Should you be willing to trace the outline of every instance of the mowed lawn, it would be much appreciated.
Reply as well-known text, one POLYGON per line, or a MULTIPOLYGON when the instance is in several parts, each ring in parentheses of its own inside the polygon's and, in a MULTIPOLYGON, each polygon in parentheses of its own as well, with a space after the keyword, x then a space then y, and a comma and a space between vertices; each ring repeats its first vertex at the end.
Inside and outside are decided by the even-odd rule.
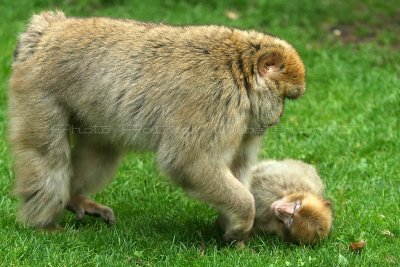
POLYGON ((137 1, 22 0, 16 1, 0 0, 0 241, 0 265, 7 266, 160 266, 392 266, 400 266, 400 140, 399 136, 400 98, 400 6, 397 0, 377 1, 329 1, 282 1, 278 0, 228 1, 137 1), (335 218, 332 232, 328 239, 316 246, 296 246, 287 244, 274 237, 258 235, 252 238, 245 249, 240 250, 223 245, 214 222, 217 213, 206 204, 190 199, 157 170, 153 154, 129 154, 120 168, 116 178, 105 190, 95 196, 96 200, 112 207, 118 216, 116 226, 108 226, 96 218, 86 218, 78 223, 72 214, 66 212, 60 221, 61 229, 54 232, 27 229, 17 223, 15 213, 18 201, 12 194, 13 175, 11 159, 6 139, 7 123, 7 87, 13 51, 18 33, 22 31, 33 12, 57 8, 72 16, 107 16, 176 24, 216 24, 267 32, 287 40, 297 48, 307 67, 307 90, 304 98, 287 103, 280 125, 267 130, 260 158, 288 158, 301 159, 316 165, 326 185, 326 197, 332 200, 335 218), (349 244, 365 239, 367 246, 360 252, 349 251, 349 244))

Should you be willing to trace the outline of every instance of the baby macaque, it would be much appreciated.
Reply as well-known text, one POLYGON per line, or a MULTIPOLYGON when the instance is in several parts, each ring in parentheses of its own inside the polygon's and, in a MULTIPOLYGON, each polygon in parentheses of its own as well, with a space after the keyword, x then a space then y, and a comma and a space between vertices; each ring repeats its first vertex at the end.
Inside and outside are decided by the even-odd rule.
POLYGON ((332 216, 331 203, 323 198, 324 186, 314 167, 301 161, 291 160, 276 161, 274 160, 267 160, 261 162, 254 166, 250 180, 251 190, 255 198, 256 210, 256 214, 253 229, 254 232, 264 232, 276 234, 287 241, 302 244, 310 244, 315 243, 327 237, 330 231, 332 222, 332 216))
POLYGON ((107 18, 68 18, 61 12, 45 12, 34 16, 17 43, 9 89, 10 140, 15 162, 15 191, 21 200, 19 219, 25 224, 38 227, 52 227, 66 207, 81 218, 86 214, 96 215, 111 223, 116 220, 113 210, 90 199, 89 194, 97 192, 111 180, 124 153, 128 151, 155 151, 159 167, 189 194, 212 205, 225 220, 225 241, 243 241, 252 229, 255 213, 254 198, 247 186, 249 169, 257 157, 265 128, 278 122, 284 110, 285 98, 299 98, 305 92, 305 68, 294 47, 279 38, 253 31, 246 31, 216 26, 173 26, 107 18), (75 140, 74 145, 70 145, 70 139, 75 140))

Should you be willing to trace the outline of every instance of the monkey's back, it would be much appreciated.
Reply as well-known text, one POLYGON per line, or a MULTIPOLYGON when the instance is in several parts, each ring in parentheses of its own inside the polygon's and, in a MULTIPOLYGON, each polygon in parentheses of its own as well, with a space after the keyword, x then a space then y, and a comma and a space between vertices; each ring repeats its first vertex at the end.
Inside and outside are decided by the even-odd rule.
POLYGON ((27 94, 39 98, 46 94, 55 94, 59 102, 72 113, 75 123, 80 127, 91 126, 110 127, 113 134, 112 140, 122 139, 123 143, 150 144, 155 147, 159 142, 166 127, 178 134, 190 130, 201 131, 196 134, 208 134, 198 129, 192 129, 202 124, 210 133, 211 139, 213 130, 217 131, 230 130, 216 128, 223 120, 225 125, 231 125, 245 129, 245 117, 249 107, 246 90, 238 80, 240 75, 232 72, 232 65, 237 64, 241 51, 237 51, 233 43, 241 38, 245 40, 248 33, 217 26, 179 27, 104 18, 94 18, 86 19, 66 18, 63 14, 43 13, 34 18, 26 32, 22 34, 16 50, 12 76, 10 82, 10 88, 25 88, 27 94), (123 140, 127 131, 131 140, 123 140))

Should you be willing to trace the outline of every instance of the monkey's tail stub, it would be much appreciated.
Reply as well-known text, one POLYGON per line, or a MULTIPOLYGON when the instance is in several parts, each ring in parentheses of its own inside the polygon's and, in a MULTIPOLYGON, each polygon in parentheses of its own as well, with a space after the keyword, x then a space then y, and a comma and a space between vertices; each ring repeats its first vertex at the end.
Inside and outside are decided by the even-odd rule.
POLYGON ((50 24, 56 21, 60 21, 66 19, 66 17, 64 13, 60 11, 47 11, 33 16, 29 25, 26 31, 21 34, 16 46, 14 53, 14 62, 22 62, 26 60, 35 53, 38 44, 41 38, 50 24))

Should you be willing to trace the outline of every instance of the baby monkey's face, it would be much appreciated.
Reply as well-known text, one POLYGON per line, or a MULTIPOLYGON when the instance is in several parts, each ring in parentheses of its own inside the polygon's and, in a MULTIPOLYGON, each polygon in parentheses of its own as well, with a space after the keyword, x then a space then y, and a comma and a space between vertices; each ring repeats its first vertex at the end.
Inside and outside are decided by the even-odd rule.
POLYGON ((292 242, 304 244, 314 243, 319 241, 327 236, 330 230, 332 221, 332 213, 329 201, 309 193, 295 193, 286 196, 278 200, 271 204, 271 208, 275 217, 283 224, 282 233, 278 233, 285 239, 292 242))
POLYGON ((285 197, 272 203, 271 207, 275 216, 288 228, 286 229, 291 229, 292 226, 294 221, 294 217, 300 208, 302 203, 301 204, 301 199, 296 199, 292 202, 288 202, 291 201, 285 197))

